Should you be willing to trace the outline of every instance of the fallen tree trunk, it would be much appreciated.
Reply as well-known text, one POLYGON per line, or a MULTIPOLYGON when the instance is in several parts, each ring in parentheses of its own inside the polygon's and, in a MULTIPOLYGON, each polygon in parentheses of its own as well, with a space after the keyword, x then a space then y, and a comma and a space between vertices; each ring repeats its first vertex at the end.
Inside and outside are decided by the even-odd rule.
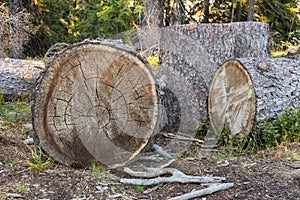
POLYGON ((220 65, 225 61, 231 58, 250 57, 268 57, 268 40, 269 36, 268 24, 257 22, 237 22, 239 23, 217 24, 200 24, 169 27, 161 30, 160 47, 160 62, 157 73, 158 78, 163 82, 162 94, 161 103, 164 107, 167 118, 162 130, 169 132, 183 132, 192 135, 196 133, 193 130, 208 114, 207 100, 211 83, 214 75, 220 65))
POLYGON ((37 140, 45 151, 58 161, 69 166, 80 167, 88 165, 95 160, 109 167, 117 167, 125 164, 141 151, 154 131, 158 120, 158 97, 156 89, 156 83, 152 75, 151 69, 145 60, 132 50, 112 41, 86 41, 70 46, 56 56, 52 62, 48 64, 47 69, 41 78, 34 93, 33 114, 33 125, 37 140))
POLYGON ((281 58, 241 58, 225 62, 218 70, 215 75, 210 89, 209 100, 209 114, 212 127, 216 133, 220 133, 224 125, 229 128, 232 134, 241 135, 245 135, 249 134, 255 121, 262 121, 267 118, 272 119, 276 118, 277 114, 281 114, 288 108, 300 106, 300 58, 279 57, 281 58))
POLYGON ((26 60, 16 59, 4 58, 6 59, 0 59, 0 89, 6 91, 4 96, 5 100, 20 99, 20 98, 31 97, 37 80, 41 73, 45 68, 45 64, 41 61, 26 60))

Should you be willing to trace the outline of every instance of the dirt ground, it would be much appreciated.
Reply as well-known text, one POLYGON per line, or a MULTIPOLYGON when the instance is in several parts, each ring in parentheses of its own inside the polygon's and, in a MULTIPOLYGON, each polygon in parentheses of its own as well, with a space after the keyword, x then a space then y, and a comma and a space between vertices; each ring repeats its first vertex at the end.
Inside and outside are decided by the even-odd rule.
MULTIPOLYGON (((24 143, 24 139, 32 135, 32 132, 26 132, 23 127, 10 124, 2 123, 0 130, 0 199, 49 199, 53 200, 70 199, 126 199, 130 200, 139 199, 166 199, 177 196, 196 190, 206 188, 198 184, 188 184, 172 183, 143 187, 135 185, 128 185, 120 183, 120 178, 125 177, 131 177, 124 173, 116 170, 106 170, 103 172, 96 172, 91 169, 74 169, 55 163, 48 169, 41 171, 30 170, 25 163, 32 158, 30 150, 24 143)), ((220 154, 209 154, 200 158, 191 157, 179 158, 170 166, 190 175, 207 176, 205 175, 221 176, 226 178, 225 182, 231 182, 235 185, 232 188, 199 198, 198 199, 290 199, 300 199, 300 144, 289 144, 270 149, 255 155, 234 157, 220 154)))

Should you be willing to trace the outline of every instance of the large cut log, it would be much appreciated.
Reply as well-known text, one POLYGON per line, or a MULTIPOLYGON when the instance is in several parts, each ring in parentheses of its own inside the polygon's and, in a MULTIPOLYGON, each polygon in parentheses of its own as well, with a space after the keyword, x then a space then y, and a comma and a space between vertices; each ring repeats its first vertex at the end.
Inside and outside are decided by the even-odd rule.
POLYGON ((246 57, 268 57, 268 24, 257 22, 238 22, 240 23, 218 24, 204 24, 184 25, 165 28, 161 30, 160 47, 160 62, 157 73, 158 79, 164 82, 159 86, 162 86, 161 104, 167 117, 165 124, 161 129, 170 132, 183 132, 190 135, 196 134, 193 130, 208 114, 207 101, 211 82, 218 67, 225 61, 231 58, 246 57))
POLYGON ((5 91, 5 99, 9 100, 19 98, 30 97, 32 94, 35 87, 36 81, 41 73, 45 68, 44 62, 40 61, 27 60, 15 59, 6 58, 4 59, 0 59, 0 89, 5 91))
POLYGON ((116 167, 124 165, 141 151, 154 131, 158 120, 158 97, 155 82, 150 67, 144 59, 132 50, 120 44, 110 41, 86 41, 70 46, 56 56, 53 61, 49 63, 34 92, 33 115, 33 126, 37 139, 44 150, 58 161, 69 166, 75 166, 79 167, 88 165, 95 160, 109 167, 116 167))
POLYGON ((272 119, 276 118, 277 114, 281 114, 288 108, 300 106, 300 58, 295 58, 282 57, 278 58, 241 58, 225 62, 218 70, 215 75, 210 89, 209 100, 209 114, 212 127, 216 133, 220 133, 224 125, 229 128, 232 134, 241 135, 245 135, 249 134, 255 121, 262 121, 267 118, 272 119))

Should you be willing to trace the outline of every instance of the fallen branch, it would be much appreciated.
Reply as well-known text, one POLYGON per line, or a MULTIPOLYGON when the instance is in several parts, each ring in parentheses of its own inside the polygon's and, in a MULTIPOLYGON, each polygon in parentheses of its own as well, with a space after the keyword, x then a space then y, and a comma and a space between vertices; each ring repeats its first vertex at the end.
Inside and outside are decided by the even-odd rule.
POLYGON ((288 163, 284 162, 283 164, 290 167, 294 169, 300 169, 300 165, 292 165, 288 163))
POLYGON ((164 135, 163 136, 168 138, 173 139, 185 141, 189 141, 193 142, 204 143, 204 141, 196 138, 191 137, 182 133, 176 133, 178 134, 170 133, 166 133, 164 132, 160 134, 164 135))
POLYGON ((134 171, 127 167, 123 170, 130 175, 136 177, 148 178, 152 178, 153 179, 132 179, 124 178, 120 179, 120 182, 123 183, 138 185, 154 185, 162 183, 170 183, 174 182, 183 183, 216 183, 221 182, 226 179, 223 177, 201 176, 193 176, 187 175, 180 171, 176 169, 172 168, 151 168, 151 171, 144 172, 140 172, 134 171), (160 176, 165 175, 169 175, 170 174, 172 175, 168 177, 157 177, 160 176))
POLYGON ((159 145, 155 144, 152 146, 152 149, 158 153, 166 158, 171 159, 173 158, 172 155, 167 152, 160 147, 159 145))
POLYGON ((169 199, 170 200, 187 200, 198 197, 214 193, 219 191, 228 189, 234 186, 234 184, 232 183, 221 183, 219 184, 213 184, 207 188, 195 191, 193 191, 189 193, 179 196, 169 199))

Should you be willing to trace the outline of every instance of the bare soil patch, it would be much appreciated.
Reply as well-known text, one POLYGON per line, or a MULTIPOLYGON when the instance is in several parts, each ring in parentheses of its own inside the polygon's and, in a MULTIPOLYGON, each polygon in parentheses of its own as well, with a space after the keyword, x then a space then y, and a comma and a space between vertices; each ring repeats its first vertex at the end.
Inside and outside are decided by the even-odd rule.
MULTIPOLYGON (((13 199, 17 198, 26 199, 115 199, 166 199, 187 193, 204 187, 197 184, 182 184, 176 183, 168 184, 164 184, 157 186, 142 187, 131 185, 126 185, 119 182, 120 178, 129 176, 122 172, 117 170, 106 170, 103 172, 95 172, 91 168, 81 169, 76 169, 68 167, 55 163, 48 169, 43 171, 30 170, 25 163, 33 157, 29 149, 23 142, 28 136, 32 136, 32 132, 26 132, 22 126, 18 126, 7 123, 1 123, 0 132, 0 199, 13 199)), ((180 158, 170 166, 190 175, 196 175, 203 176, 207 175, 222 176, 226 178, 226 182, 234 182, 234 187, 224 191, 221 191, 205 197, 207 199, 293 199, 300 199, 300 144, 285 144, 254 155, 236 157, 219 154, 212 154, 204 156, 200 158, 180 158)))

